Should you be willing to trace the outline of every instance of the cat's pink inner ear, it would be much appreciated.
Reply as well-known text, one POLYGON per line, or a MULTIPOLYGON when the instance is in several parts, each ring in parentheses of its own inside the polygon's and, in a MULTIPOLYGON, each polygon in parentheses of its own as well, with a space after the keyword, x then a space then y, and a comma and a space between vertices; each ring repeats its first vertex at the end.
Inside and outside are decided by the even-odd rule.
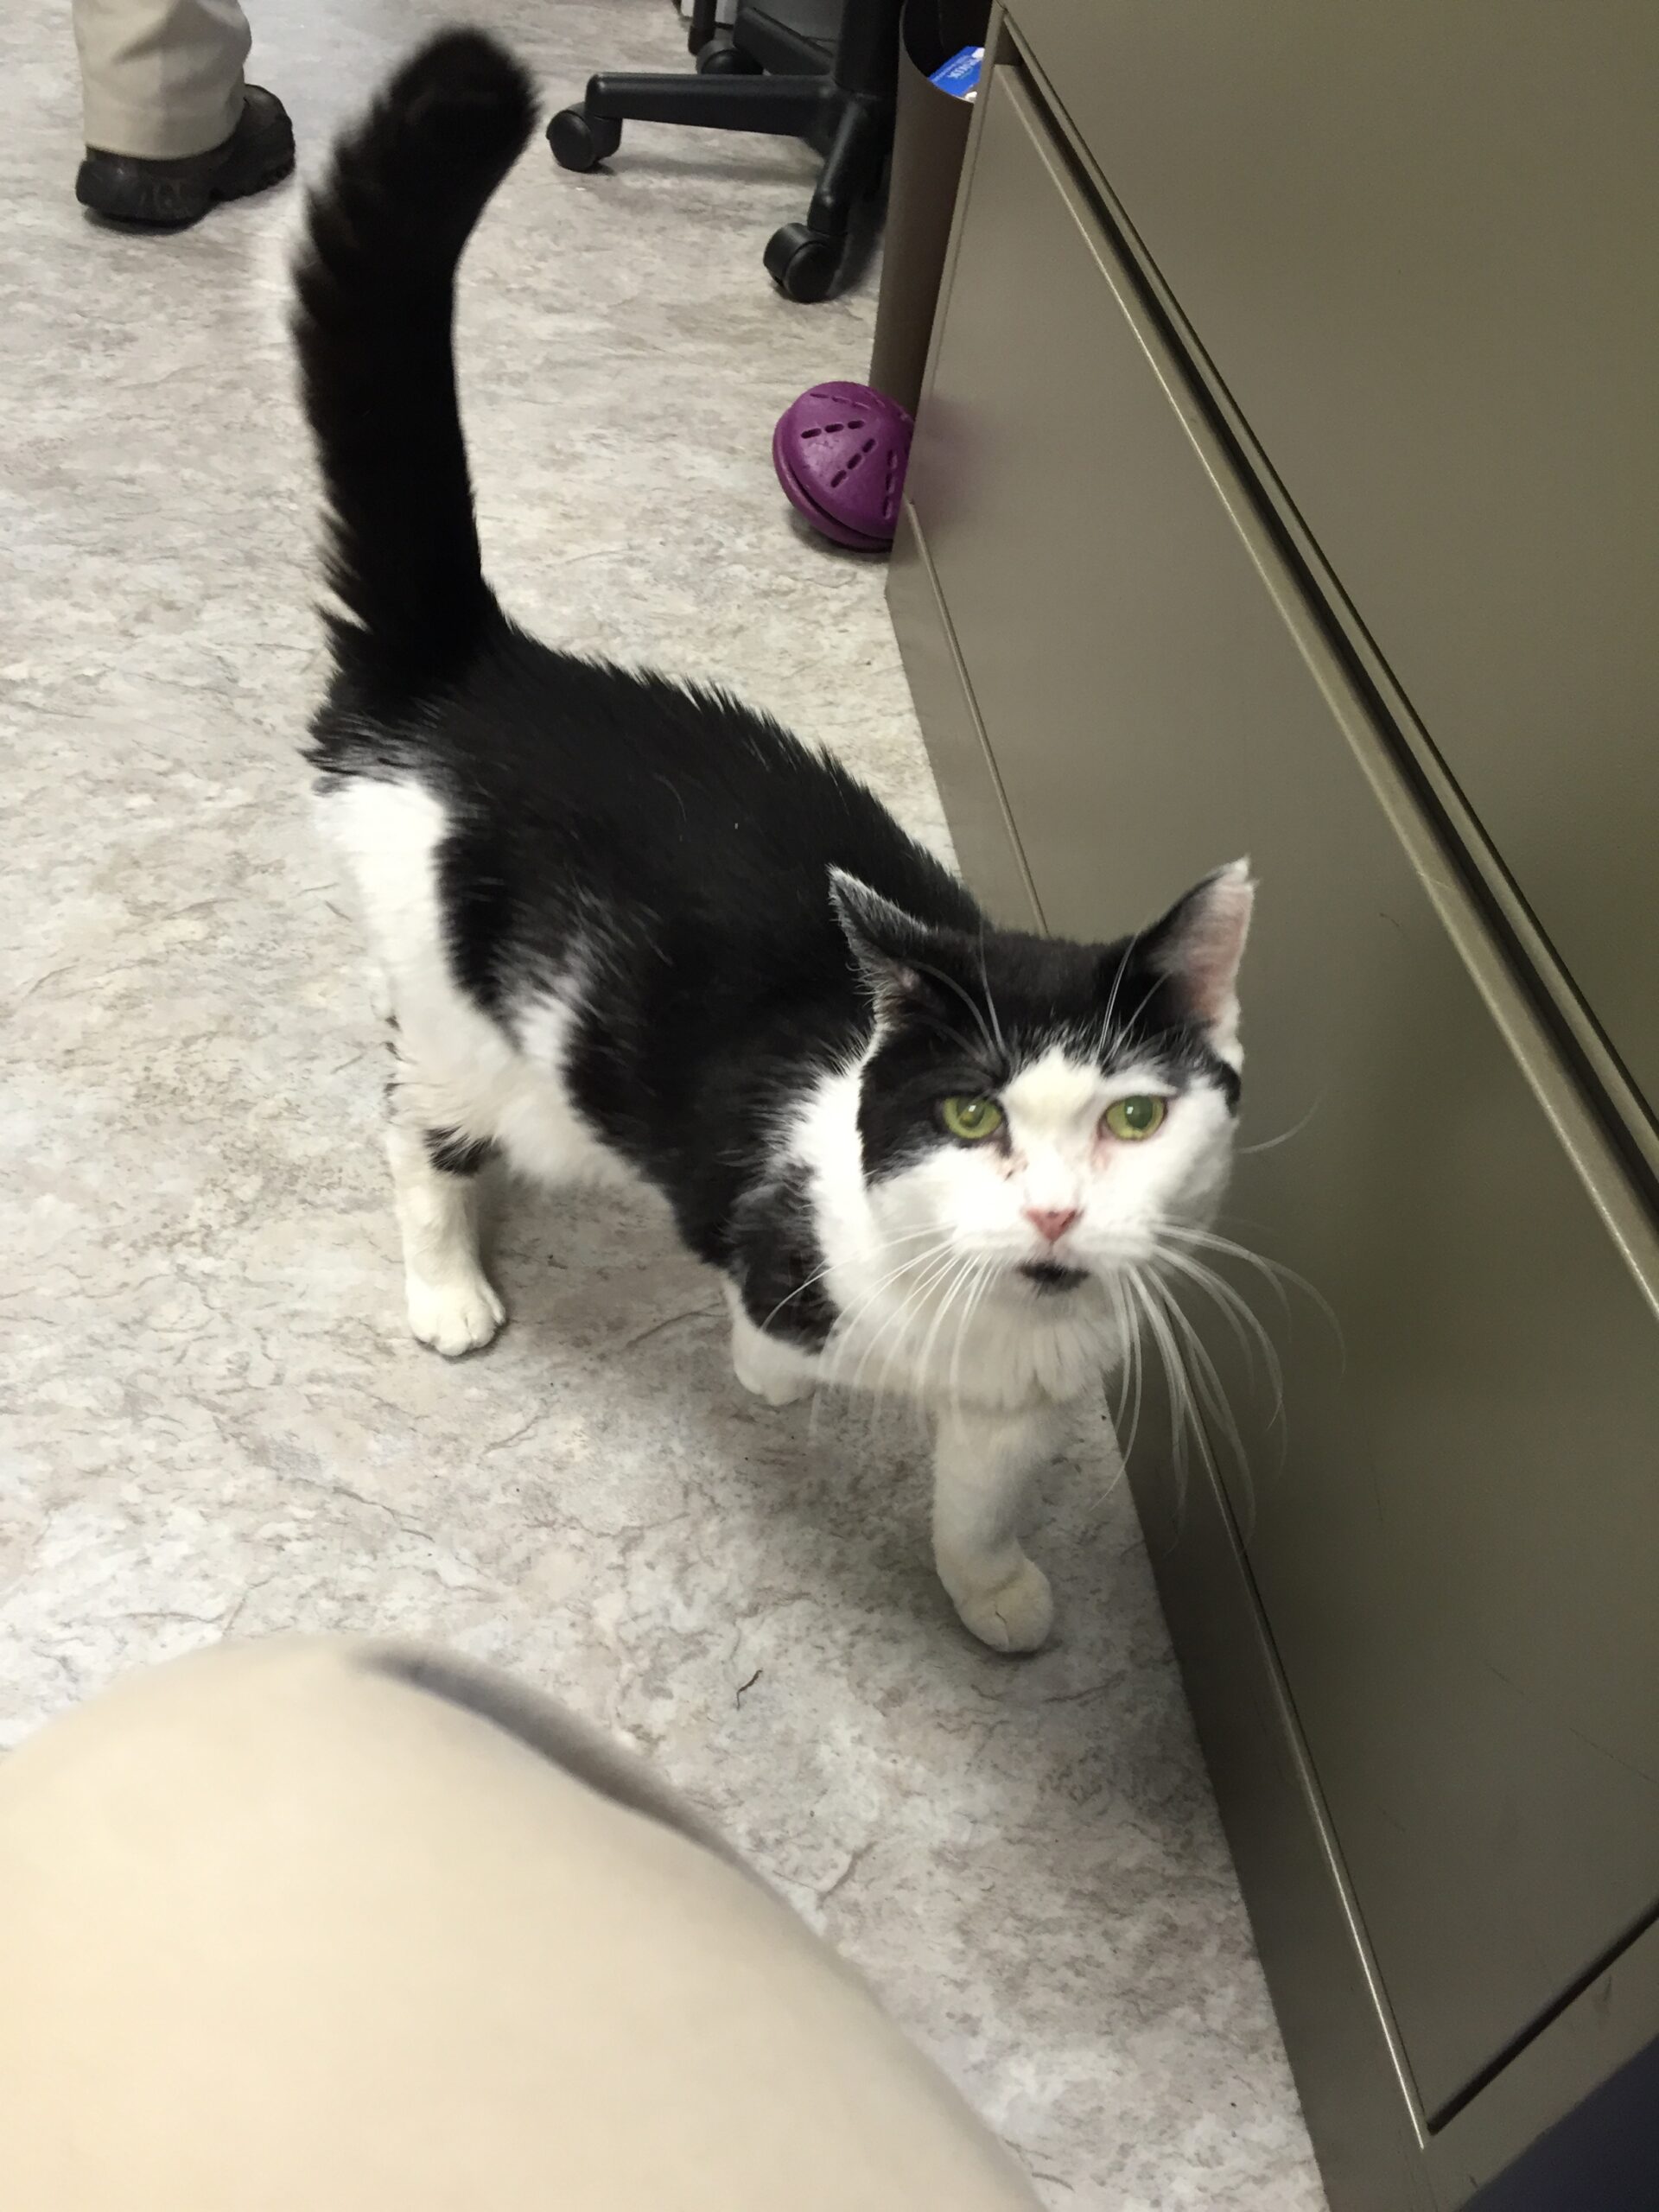
POLYGON ((1209 1027, 1228 1027, 1237 1016, 1236 983, 1253 909, 1255 888, 1248 861, 1240 860, 1222 869, 1192 892, 1175 913, 1163 953, 1167 972, 1179 981, 1193 1016, 1209 1027))

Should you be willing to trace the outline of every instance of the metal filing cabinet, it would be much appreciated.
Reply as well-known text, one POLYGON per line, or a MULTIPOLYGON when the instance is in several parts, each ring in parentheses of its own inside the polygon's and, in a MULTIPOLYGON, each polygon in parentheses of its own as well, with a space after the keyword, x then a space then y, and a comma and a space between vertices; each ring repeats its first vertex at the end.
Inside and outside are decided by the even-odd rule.
MULTIPOLYGON (((1652 577, 1652 509, 1630 494, 1656 449, 1645 417, 1659 320, 1626 296, 1601 330, 1575 264, 1552 326, 1483 420, 1479 382, 1512 346, 1513 219, 1562 266, 1569 219, 1497 157, 1536 135, 1540 71, 1560 94, 1573 41, 1540 10, 1506 10, 1511 48, 1484 80, 1469 54, 1497 11, 1390 10, 1027 0, 994 26, 892 580, 893 613, 966 869, 1007 918, 1096 937, 1133 926, 1211 865, 1249 850, 1264 887, 1245 983, 1248 1143, 1230 1204, 1237 1232, 1318 1287, 1265 1306, 1285 1366, 1282 1408, 1222 1330, 1210 1332, 1240 1433, 1215 1425, 1184 1480, 1166 1422, 1143 1433, 1130 1471, 1332 2202, 1343 2212, 1491 2205, 1611 2212, 1659 2204, 1659 1249, 1643 1084, 1655 1070, 1659 649, 1632 616, 1652 577), (1426 198, 1472 163, 1481 182, 1434 232, 1426 198), (1589 424, 1559 418, 1600 393, 1610 410, 1589 424)), ((1584 76, 1618 86, 1580 189, 1608 191, 1630 165, 1630 118, 1659 92, 1659 40, 1634 12, 1613 10, 1584 76)))

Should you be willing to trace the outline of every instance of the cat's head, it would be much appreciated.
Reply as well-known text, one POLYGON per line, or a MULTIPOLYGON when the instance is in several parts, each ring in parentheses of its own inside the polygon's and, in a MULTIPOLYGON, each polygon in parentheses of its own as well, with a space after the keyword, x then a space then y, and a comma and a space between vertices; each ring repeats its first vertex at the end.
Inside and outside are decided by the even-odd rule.
POLYGON ((849 876, 835 872, 831 890, 842 926, 877 1008, 877 1032, 861 1074, 859 1132, 866 1188, 897 1264, 927 1249, 976 1263, 988 1281, 1031 1300, 1061 1297, 1155 1258, 1174 1225, 1205 1219, 1228 1175, 1242 1063, 1236 982, 1254 898, 1248 862, 1238 861, 1205 880, 1154 925, 1112 945, 1087 945, 987 929, 982 935, 925 925, 849 876))

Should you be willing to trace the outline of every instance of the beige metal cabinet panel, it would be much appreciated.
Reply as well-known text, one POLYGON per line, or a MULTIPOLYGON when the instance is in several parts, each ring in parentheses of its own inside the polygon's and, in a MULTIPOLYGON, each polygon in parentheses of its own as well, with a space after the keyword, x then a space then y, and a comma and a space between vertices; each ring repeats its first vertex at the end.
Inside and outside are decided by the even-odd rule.
POLYGON ((1224 1467, 1274 1642, 1425 2112, 1449 2107, 1659 1902, 1659 1613, 1651 1599, 1659 1530, 1650 1440, 1659 1433, 1659 1363, 1653 1315, 1597 1216, 1315 685, 1117 300, 1122 269, 1079 202, 1032 102, 1005 67, 994 79, 911 479, 920 533, 1037 897, 1051 927, 1099 936, 1133 926, 1206 868, 1248 849, 1264 885, 1247 976, 1247 1141, 1274 1145, 1242 1160, 1232 1215, 1331 1300, 1344 1344, 1299 1293, 1277 1325, 1287 1374, 1282 1422, 1262 1393, 1240 1392, 1253 1480, 1224 1467))
POLYGON ((1019 27, 1096 163, 1599 1026, 1659 1116, 1659 701, 1651 650, 1659 604, 1659 12, 1650 0, 1391 0, 1332 6, 1327 1, 1020 0, 1019 27))

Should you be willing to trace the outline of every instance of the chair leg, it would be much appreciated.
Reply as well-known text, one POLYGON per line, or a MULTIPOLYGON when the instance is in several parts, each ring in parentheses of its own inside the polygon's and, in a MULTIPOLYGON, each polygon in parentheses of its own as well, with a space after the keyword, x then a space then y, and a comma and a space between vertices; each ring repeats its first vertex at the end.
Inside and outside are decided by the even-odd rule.
POLYGON ((873 194, 880 182, 890 133, 887 114, 870 104, 854 99, 843 108, 806 219, 810 231, 836 239, 845 238, 856 207, 873 194))
POLYGON ((590 78, 582 111, 596 121, 636 121, 795 137, 807 137, 835 95, 827 80, 814 78, 625 74, 601 73, 590 78))

